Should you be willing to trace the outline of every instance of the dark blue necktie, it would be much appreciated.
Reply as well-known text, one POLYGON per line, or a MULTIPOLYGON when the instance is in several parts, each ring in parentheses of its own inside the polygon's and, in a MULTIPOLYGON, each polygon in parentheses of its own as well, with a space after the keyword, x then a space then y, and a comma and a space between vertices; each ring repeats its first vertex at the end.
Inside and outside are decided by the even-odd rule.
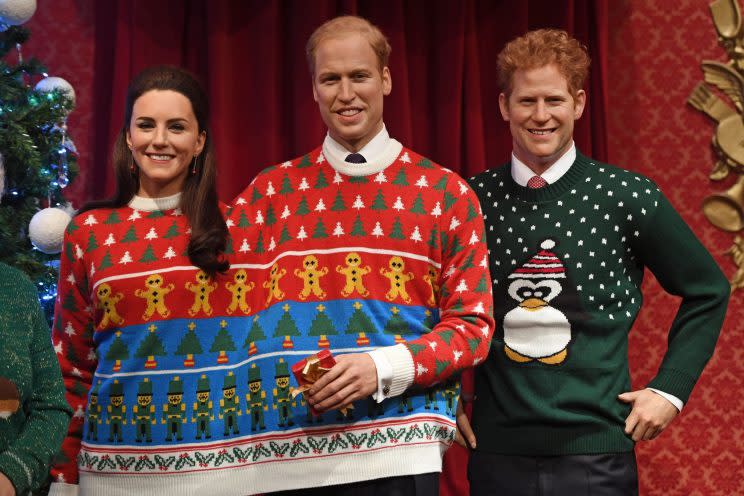
POLYGON ((366 160, 364 156, 358 153, 351 153, 344 159, 348 163, 353 163, 355 164, 366 163, 366 160))

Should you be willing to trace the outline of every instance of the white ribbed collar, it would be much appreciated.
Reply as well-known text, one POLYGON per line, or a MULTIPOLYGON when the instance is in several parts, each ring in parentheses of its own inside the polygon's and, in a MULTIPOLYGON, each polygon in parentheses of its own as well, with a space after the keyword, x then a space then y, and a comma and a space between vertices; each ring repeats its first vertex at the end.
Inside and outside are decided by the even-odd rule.
POLYGON ((345 162, 345 157, 352 153, 327 134, 322 147, 324 157, 334 169, 346 175, 355 176, 365 176, 379 172, 394 162, 402 150, 402 145, 396 140, 391 138, 384 125, 382 130, 361 149, 357 152, 364 156, 367 162, 360 164, 352 164, 345 162))
POLYGON ((128 205, 134 209, 142 211, 148 211, 169 210, 177 208, 179 206, 182 193, 180 192, 170 196, 158 198, 149 198, 136 195, 131 199, 128 205))
MULTIPOLYGON (((576 159, 577 151, 573 141, 571 147, 553 164, 540 176, 549 184, 555 183, 568 171, 576 159)), ((512 153, 512 161, 511 174, 515 182, 521 186, 526 186, 529 179, 536 174, 512 153)))

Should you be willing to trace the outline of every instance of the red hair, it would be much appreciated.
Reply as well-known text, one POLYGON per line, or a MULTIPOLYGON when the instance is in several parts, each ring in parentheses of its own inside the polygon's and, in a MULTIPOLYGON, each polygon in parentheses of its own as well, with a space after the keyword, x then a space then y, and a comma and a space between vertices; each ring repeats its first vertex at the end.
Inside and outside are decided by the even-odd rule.
POLYGON ((508 96, 510 95, 513 75, 518 69, 532 69, 542 67, 554 63, 566 79, 569 91, 574 97, 583 86, 589 71, 590 61, 586 47, 577 40, 568 35, 567 31, 552 29, 542 29, 529 32, 509 42, 499 54, 497 60, 500 89, 508 96))

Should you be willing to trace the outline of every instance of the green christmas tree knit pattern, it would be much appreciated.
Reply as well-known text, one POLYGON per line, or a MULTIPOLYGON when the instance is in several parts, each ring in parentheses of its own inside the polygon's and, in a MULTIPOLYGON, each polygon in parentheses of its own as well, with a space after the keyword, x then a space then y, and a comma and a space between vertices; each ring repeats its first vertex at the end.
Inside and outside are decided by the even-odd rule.
POLYGON ((713 350, 725 314, 729 286, 714 261, 650 179, 579 155, 564 177, 544 188, 531 190, 512 181, 510 163, 470 179, 485 214, 497 328, 488 360, 476 371, 476 398, 473 421, 479 449, 496 453, 533 456, 622 452, 633 450, 633 442, 622 432, 629 407, 616 399, 618 394, 631 390, 628 369, 628 334, 642 303, 641 284, 645 267, 651 270, 667 291, 682 298, 680 308, 669 332, 669 346, 656 376, 647 385, 686 400, 713 350))

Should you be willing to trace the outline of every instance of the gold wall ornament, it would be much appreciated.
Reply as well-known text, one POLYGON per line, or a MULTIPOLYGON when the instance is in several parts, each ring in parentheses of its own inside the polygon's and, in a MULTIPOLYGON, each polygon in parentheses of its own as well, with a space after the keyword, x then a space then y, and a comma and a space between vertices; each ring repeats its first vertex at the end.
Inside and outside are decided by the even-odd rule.
POLYGON ((734 261, 737 266, 737 270, 731 280, 731 291, 741 288, 744 288, 744 239, 737 235, 734 239, 734 243, 730 249, 725 253, 730 254, 734 261))
MULTIPOLYGON (((686 102, 718 123, 712 139, 712 146, 717 160, 708 176, 716 182, 722 180, 732 172, 737 175, 735 182, 728 190, 710 195, 703 201, 702 209, 705 216, 715 227, 730 232, 737 232, 744 229, 744 29, 740 10, 737 0, 715 0, 710 6, 713 22, 717 32, 719 44, 724 48, 730 60, 726 63, 710 60, 702 60, 701 67, 705 81, 695 87, 686 102), (711 91, 711 87, 717 88, 721 95, 711 91)), ((734 240, 734 245, 726 253, 731 255, 738 268, 731 281, 732 290, 744 287, 744 243, 738 234, 734 240)))
POLYGON ((725 231, 732 232, 737 232, 744 228, 744 175, 740 175, 735 184, 725 192, 712 194, 706 198, 703 203, 703 212, 707 219, 716 227, 725 231))
POLYGON ((736 0, 717 0, 710 5, 711 12, 718 35, 719 42, 726 51, 733 64, 739 71, 744 70, 744 48, 742 42, 742 28, 741 15, 736 0))

